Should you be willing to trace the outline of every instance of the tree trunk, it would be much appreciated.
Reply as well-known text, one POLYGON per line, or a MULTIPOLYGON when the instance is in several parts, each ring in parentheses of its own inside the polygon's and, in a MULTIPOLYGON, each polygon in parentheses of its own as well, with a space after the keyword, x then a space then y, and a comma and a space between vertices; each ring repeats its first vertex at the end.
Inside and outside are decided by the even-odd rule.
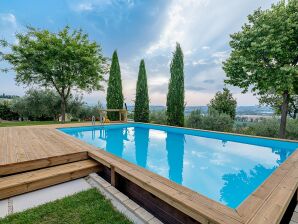
POLYGON ((279 137, 281 138, 285 138, 286 130, 286 124, 288 111, 289 97, 288 91, 285 91, 283 94, 283 102, 281 108, 281 118, 279 132, 279 137))
POLYGON ((66 101, 62 96, 61 101, 61 109, 62 123, 65 123, 65 119, 66 107, 66 101))

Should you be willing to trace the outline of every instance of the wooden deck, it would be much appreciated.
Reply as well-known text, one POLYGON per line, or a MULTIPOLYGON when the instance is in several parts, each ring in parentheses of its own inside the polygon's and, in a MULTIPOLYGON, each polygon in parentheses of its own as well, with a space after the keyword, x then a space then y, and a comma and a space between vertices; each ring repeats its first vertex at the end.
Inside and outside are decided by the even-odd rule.
MULTIPOLYGON (((112 185, 116 173, 126 178, 157 197, 196 220, 202 223, 229 223, 233 224, 248 223, 279 223, 283 215, 298 187, 298 150, 292 154, 290 158, 285 162, 246 200, 236 209, 229 208, 208 198, 180 185, 174 183, 162 177, 83 142, 55 129, 60 127, 81 126, 89 126, 90 123, 81 123, 79 124, 53 125, 0 128, 0 175, 24 175, 18 173, 43 168, 81 161, 91 158, 99 163, 110 169, 112 174, 112 185)), ((0 184, 2 179, 7 177, 0 177, 0 184)))
POLYGON ((6 127, 0 128, 0 176, 10 174, 51 166, 82 160, 88 158, 86 150, 72 143, 71 139, 65 139, 65 136, 54 128, 62 126, 60 125, 50 125, 48 126, 37 126, 15 127, 6 127))

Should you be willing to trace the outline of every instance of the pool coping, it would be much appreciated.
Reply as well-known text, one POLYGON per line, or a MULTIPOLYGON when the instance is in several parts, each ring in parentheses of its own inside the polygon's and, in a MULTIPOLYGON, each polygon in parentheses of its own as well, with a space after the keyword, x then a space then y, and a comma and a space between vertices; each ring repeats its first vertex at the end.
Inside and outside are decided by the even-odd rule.
MULTIPOLYGON (((84 145, 88 145, 88 156, 108 167, 114 172, 118 173, 176 208, 189 216, 202 223, 279 223, 283 215, 298 187, 298 150, 294 151, 291 156, 274 171, 252 194, 235 209, 232 209, 220 203, 206 197, 185 187, 184 187, 154 173, 120 158, 94 146, 88 144, 65 133, 59 132, 84 145)), ((226 134, 265 139, 293 142, 297 143, 298 141, 238 134, 180 127, 174 127, 179 128, 226 134)), ((149 125, 172 127, 174 126, 154 124, 149 125)), ((146 124, 140 122, 133 123, 146 124)))

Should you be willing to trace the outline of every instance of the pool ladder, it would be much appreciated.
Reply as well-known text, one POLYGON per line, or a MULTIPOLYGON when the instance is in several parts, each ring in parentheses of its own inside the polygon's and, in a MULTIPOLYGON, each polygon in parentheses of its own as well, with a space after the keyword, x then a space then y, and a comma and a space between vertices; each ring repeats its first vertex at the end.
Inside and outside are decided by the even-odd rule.
MULTIPOLYGON (((95 126, 96 124, 96 120, 95 116, 92 116, 92 126, 95 126)), ((104 119, 101 115, 100 120, 100 125, 103 125, 104 123, 104 119)))
POLYGON ((93 127, 96 123, 95 116, 92 116, 92 125, 93 127))

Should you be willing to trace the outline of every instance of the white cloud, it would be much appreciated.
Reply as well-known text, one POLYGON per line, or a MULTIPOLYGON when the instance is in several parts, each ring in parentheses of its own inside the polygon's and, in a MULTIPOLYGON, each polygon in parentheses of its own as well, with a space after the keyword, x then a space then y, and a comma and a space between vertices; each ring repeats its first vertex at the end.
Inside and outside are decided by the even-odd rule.
POLYGON ((213 62, 216 64, 221 65, 223 61, 224 61, 228 58, 229 54, 229 52, 227 51, 219 51, 212 54, 213 59, 214 58, 213 62))
POLYGON ((202 48, 203 50, 207 50, 211 48, 208 46, 203 46, 202 48))
POLYGON ((84 11, 91 11, 95 8, 94 7, 90 2, 85 2, 87 3, 82 3, 78 4, 75 8, 76 11, 81 11, 79 12, 84 11))
POLYGON ((176 42, 180 43, 184 46, 186 51, 191 49, 187 47, 186 41, 188 38, 189 33, 188 30, 194 23, 194 19, 199 13, 200 8, 204 7, 208 4, 208 0, 191 0, 187 1, 183 0, 177 0, 172 2, 168 9, 167 14, 167 22, 164 26, 164 28, 160 35, 158 40, 150 45, 146 51, 147 54, 153 54, 157 52, 157 51, 173 49, 176 42))
POLYGON ((207 62, 205 59, 198 59, 200 60, 193 61, 192 64, 194 66, 200 65, 204 65, 208 63, 207 62))
MULTIPOLYGON (((106 9, 106 7, 114 5, 117 5, 119 2, 111 0, 76 0, 78 1, 72 0, 74 1, 70 1, 70 8, 75 11, 78 12, 88 12, 96 10, 102 10, 106 9)), ((127 8, 131 8, 135 6, 134 0, 125 0, 120 3, 125 3, 127 8)))
POLYGON ((10 13, 1 13, 0 15, 0 19, 2 23, 6 23, 8 25, 16 26, 17 24, 16 18, 14 14, 10 13))

